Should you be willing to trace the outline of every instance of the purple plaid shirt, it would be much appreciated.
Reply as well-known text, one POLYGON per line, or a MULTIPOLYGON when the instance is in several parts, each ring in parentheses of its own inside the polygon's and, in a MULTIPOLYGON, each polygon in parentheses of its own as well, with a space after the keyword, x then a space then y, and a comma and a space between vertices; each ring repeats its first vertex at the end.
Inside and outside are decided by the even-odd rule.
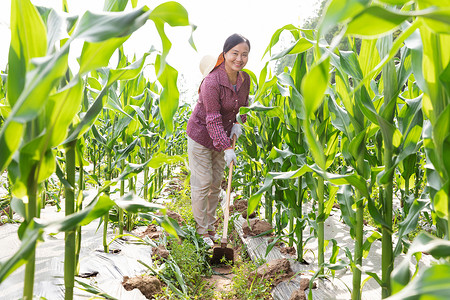
MULTIPOLYGON (((224 63, 222 64, 205 77, 201 85, 199 95, 199 99, 189 120, 187 126, 187 135, 198 143, 208 148, 218 151, 223 151, 231 146, 230 132, 233 125, 236 121, 236 116, 241 106, 248 106, 248 100, 250 85, 250 78, 247 73, 240 71, 237 78, 236 91, 229 81, 225 68, 224 63)), ((246 122, 246 115, 241 115, 242 122, 246 122)))

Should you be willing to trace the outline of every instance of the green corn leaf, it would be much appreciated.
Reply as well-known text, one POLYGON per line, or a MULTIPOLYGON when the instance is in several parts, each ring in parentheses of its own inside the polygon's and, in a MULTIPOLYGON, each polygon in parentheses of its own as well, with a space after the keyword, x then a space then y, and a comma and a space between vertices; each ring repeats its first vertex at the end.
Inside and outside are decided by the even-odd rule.
POLYGON ((24 128, 23 124, 14 121, 10 121, 4 123, 0 132, 0 172, 3 172, 9 164, 11 160, 13 155, 18 148, 21 141, 24 128))
POLYGON ((78 288, 96 296, 99 297, 110 300, 119 300, 119 299, 112 296, 103 291, 99 288, 95 286, 91 285, 88 284, 76 279, 74 279, 75 282, 81 286, 82 287, 76 287, 78 288))
POLYGON ((110 210, 114 206, 114 202, 108 196, 104 195, 100 195, 98 198, 93 200, 90 204, 80 211, 65 217, 58 220, 53 220, 49 222, 40 222, 41 226, 45 227, 45 231, 51 233, 74 230, 78 226, 82 226, 86 225, 102 216, 110 210))
POLYGON ((381 2, 392 5, 403 5, 410 1, 408 0, 380 0, 380 2, 381 2))
POLYGON ((365 151, 365 146, 366 138, 365 140, 366 135, 365 131, 361 131, 356 137, 352 139, 349 145, 349 152, 351 153, 355 160, 361 155, 365 156, 364 155, 365 151))
POLYGON ((337 198, 340 208, 344 222, 350 227, 350 231, 352 236, 354 236, 354 230, 356 222, 356 212, 352 208, 354 201, 354 194, 352 189, 350 185, 344 185, 340 187, 340 188, 337 194, 337 198))
POLYGON ((390 10, 377 6, 370 6, 361 12, 350 21, 347 26, 346 34, 351 35, 355 35, 363 37, 376 37, 393 31, 396 29, 405 21, 411 16, 400 12, 394 12, 390 10))
MULTIPOLYGON (((189 25, 188 14, 186 10, 182 5, 177 2, 173 1, 169 1, 158 6, 152 11, 149 17, 154 23, 162 42, 163 50, 159 63, 160 65, 157 72, 157 77, 159 78, 164 70, 166 65, 165 59, 170 50, 172 44, 168 38, 165 32, 164 27, 165 23, 171 26, 185 26, 189 25)), ((195 48, 191 34, 190 42, 192 47, 195 48)), ((192 32, 197 28, 192 25, 192 32)))
POLYGON ((43 229, 33 221, 26 227, 26 228, 22 238, 20 247, 18 251, 14 255, 1 265, 0 270, 0 283, 4 281, 8 276, 18 268, 27 262, 31 254, 35 252, 37 242, 42 241, 43 229))
POLYGON ((71 127, 73 128, 69 131, 67 139, 61 144, 66 144, 69 142, 79 138, 79 136, 83 135, 94 123, 97 118, 98 114, 100 113, 103 108, 103 102, 108 90, 107 87, 104 87, 94 102, 89 108, 85 114, 83 118, 76 127, 71 127))
POLYGON ((161 210, 165 211, 165 207, 156 203, 151 203, 139 197, 133 193, 127 193, 127 194, 123 196, 119 199, 115 200, 115 204, 126 211, 133 212, 131 213, 146 212, 153 212, 161 210))
POLYGON ((313 115, 317 109, 321 106, 324 96, 329 80, 329 58, 325 59, 327 60, 322 61, 318 64, 314 65, 311 69, 302 80, 301 88, 304 101, 305 109, 305 115, 310 118, 314 119, 313 115))
POLYGON ((261 201, 262 195, 272 187, 273 180, 273 176, 271 174, 267 174, 265 178, 263 186, 257 192, 252 195, 248 201, 247 214, 248 215, 252 214, 256 209, 261 201))
POLYGON ((332 125, 340 131, 344 133, 345 136, 350 136, 351 132, 350 127, 351 121, 348 115, 348 112, 339 106, 332 97, 330 97, 328 103, 329 110, 331 115, 335 117, 331 120, 332 125))
POLYGON ((126 159, 135 148, 139 141, 139 139, 136 139, 131 143, 125 148, 116 152, 114 161, 113 166, 113 168, 118 165, 119 165, 122 160, 126 159))
POLYGON ((434 145, 437 157, 441 158, 439 166, 435 166, 438 171, 442 172, 444 178, 447 178, 450 173, 450 151, 449 147, 450 139, 450 105, 447 105, 444 111, 439 115, 437 120, 433 128, 433 137, 434 145))
POLYGON ((333 0, 329 2, 327 8, 323 18, 319 26, 319 36, 324 36, 334 27, 338 24, 349 19, 353 17, 363 10, 369 1, 363 0, 333 0))
POLYGON ((449 183, 448 182, 434 195, 433 202, 434 210, 438 217, 445 219, 448 219, 449 205, 448 207, 449 202, 448 195, 447 190, 448 192, 448 187, 449 183))
POLYGON ((146 52, 140 59, 133 63, 123 68, 117 69, 113 69, 109 70, 109 74, 108 81, 107 85, 111 85, 114 82, 118 80, 130 80, 136 78, 141 72, 144 66, 146 58, 151 52, 146 52))
POLYGON ((63 76, 67 67, 68 47, 57 54, 34 61, 35 69, 28 72, 26 80, 27 84, 17 100, 8 118, 3 125, 0 134, 0 145, 2 149, 0 156, 0 171, 4 169, 10 161, 12 156, 19 146, 23 132, 23 125, 19 124, 30 120, 36 117, 46 104, 48 97, 56 81, 63 76))
POLYGON ((449 62, 444 70, 439 77, 440 82, 441 82, 443 87, 445 88, 447 93, 447 97, 450 97, 450 62, 449 62))
POLYGON ((380 59, 376 48, 376 44, 377 40, 375 39, 363 39, 361 42, 361 46, 360 51, 358 57, 359 64, 361 68, 364 77, 372 70, 374 69, 376 65, 380 62, 380 59))
POLYGON ((45 25, 37 10, 29 0, 13 0, 11 3, 11 18, 10 22, 11 32, 11 40, 8 61, 9 68, 8 73, 8 102, 14 107, 26 84, 26 72, 33 68, 29 61, 33 58, 46 56, 47 44, 47 37, 45 25))
POLYGON ((424 232, 422 232, 415 238, 409 250, 408 249, 408 254, 413 254, 419 252, 425 252, 431 255, 437 259, 442 258, 446 258, 450 256, 450 241, 441 239, 424 232))
POLYGON ((151 12, 147 7, 145 7, 129 12, 119 12, 114 14, 106 13, 95 13, 88 11, 84 13, 70 39, 82 39, 90 43, 98 43, 116 38, 123 38, 128 36, 145 24, 151 12))
POLYGON ((450 265, 444 264, 440 264, 436 265, 433 265, 425 270, 423 273, 416 277, 399 292, 386 299, 391 300, 403 300, 426 299, 447 299, 450 292, 450 265))
POLYGON ((273 47, 273 46, 277 44, 279 40, 279 38, 282 32, 286 30, 290 31, 296 39, 297 41, 299 36, 298 31, 300 30, 292 24, 288 24, 290 25, 286 25, 281 28, 277 29, 273 35, 272 34, 271 40, 264 53, 261 59, 269 52, 269 55, 271 55, 271 50, 273 47))
POLYGON ((179 155, 170 156, 164 153, 160 152, 157 153, 152 157, 148 163, 148 166, 154 169, 157 169, 164 165, 169 164, 171 164, 184 161, 183 157, 179 155))
POLYGON ((265 114, 270 118, 275 117, 281 118, 280 119, 284 117, 283 112, 281 108, 277 106, 274 107, 270 106, 269 107, 265 106, 258 102, 254 102, 254 103, 247 107, 241 107, 240 110, 240 114, 246 114, 251 111, 260 112, 261 112, 265 114))
POLYGON ((344 70, 346 74, 350 75, 354 79, 358 80, 362 80, 363 76, 363 73, 359 64, 358 59, 356 55, 353 51, 340 51, 340 56, 339 56, 342 69, 344 70))
POLYGON ((292 45, 286 49, 275 55, 270 58, 270 60, 274 60, 278 59, 287 55, 297 54, 302 53, 310 49, 313 45, 311 42, 304 38, 301 38, 298 40, 292 45))
POLYGON ((392 60, 398 52, 403 45, 404 41, 414 33, 416 29, 420 27, 421 22, 416 21, 409 25, 406 21, 403 25, 403 31, 396 39, 392 45, 389 49, 389 53, 383 57, 380 61, 370 72, 366 74, 363 80, 353 89, 353 93, 357 91, 364 85, 369 83, 369 81, 373 79, 379 73, 383 66, 392 60))
MULTIPOLYGON (((161 115, 168 135, 171 135, 173 131, 173 117, 177 110, 179 103, 179 93, 177 85, 177 80, 178 74, 177 70, 170 66, 167 63, 158 79, 163 87, 160 97, 160 101, 159 106, 161 115)), ((162 67, 162 58, 159 54, 156 59, 155 66, 156 73, 159 74, 162 67)))
POLYGON ((63 141, 67 134, 67 129, 72 122, 75 115, 80 109, 81 102, 83 95, 83 82, 77 78, 56 93, 50 96, 45 109, 46 113, 46 117, 48 117, 47 124, 47 133, 50 137, 46 139, 49 141, 49 146, 54 147, 58 145, 63 141))
POLYGON ((114 37, 109 39, 105 41, 95 42, 86 42, 84 43, 81 55, 79 59, 80 67, 79 74, 83 75, 91 71, 99 68, 108 66, 110 60, 112 55, 116 50, 120 46, 130 37, 126 36, 124 37, 114 37))
POLYGON ((323 148, 316 133, 315 133, 311 123, 309 119, 305 119, 303 123, 304 131, 304 135, 305 133, 307 143, 315 163, 322 169, 324 169, 326 165, 326 159, 324 153, 323 148))
POLYGON ((450 31, 450 3, 446 0, 441 1, 431 0, 417 0, 418 9, 423 10, 417 12, 417 16, 422 16, 427 27, 431 28, 434 32, 439 33, 448 34, 450 31))
MULTIPOLYGON (((305 118, 304 105, 303 101, 304 103, 303 97, 299 92, 295 83, 294 82, 293 78, 288 74, 284 72, 277 76, 276 75, 277 81, 278 79, 277 84, 280 90, 280 85, 285 86, 292 88, 287 90, 287 94, 285 96, 291 97, 292 102, 295 110, 296 112, 296 117, 301 120, 305 118)), ((280 119, 284 119, 284 115, 283 117, 280 119)))
POLYGON ((402 248, 402 240, 404 236, 405 236, 417 228, 418 221, 421 213, 423 209, 429 205, 430 201, 422 199, 415 199, 411 207, 405 220, 402 221, 399 225, 398 237, 398 241, 396 246, 394 250, 394 256, 400 255, 402 248))
POLYGON ((53 53, 57 51, 56 45, 63 46, 62 42, 58 44, 61 40, 65 40, 69 37, 68 32, 72 29, 74 24, 75 24, 74 20, 77 20, 78 16, 73 16, 67 17, 58 13, 53 9, 49 9, 49 12, 47 20, 47 41, 48 39, 47 46, 47 54, 53 53))
POLYGON ((115 12, 119 12, 124 11, 128 3, 128 0, 105 0, 104 4, 103 11, 115 12))
POLYGON ((365 239, 363 246, 363 258, 367 258, 372 244, 373 244, 374 241, 381 239, 382 235, 379 232, 375 231, 370 235, 370 236, 365 239))
POLYGON ((188 18, 188 14, 186 10, 180 3, 173 1, 169 1, 164 3, 157 6, 151 13, 149 17, 152 20, 160 19, 166 23, 171 26, 186 26, 190 24, 188 18))
POLYGON ((355 97, 357 106, 368 120, 370 120, 373 124, 378 125, 379 125, 378 118, 380 117, 368 93, 366 88, 364 86, 360 88, 360 93, 358 93, 358 97, 355 97))
POLYGON ((142 164, 137 164, 127 163, 124 170, 123 171, 114 181, 115 182, 117 182, 131 178, 135 176, 141 172, 147 167, 148 161, 142 164))

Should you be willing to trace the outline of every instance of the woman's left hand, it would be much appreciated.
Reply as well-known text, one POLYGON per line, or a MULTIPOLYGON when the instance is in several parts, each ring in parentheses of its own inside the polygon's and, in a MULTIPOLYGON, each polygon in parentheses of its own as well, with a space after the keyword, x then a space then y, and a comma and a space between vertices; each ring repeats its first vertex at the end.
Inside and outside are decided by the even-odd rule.
POLYGON ((230 137, 232 140, 234 134, 235 136, 236 134, 236 141, 242 133, 242 127, 239 123, 235 123, 232 128, 231 131, 230 137))

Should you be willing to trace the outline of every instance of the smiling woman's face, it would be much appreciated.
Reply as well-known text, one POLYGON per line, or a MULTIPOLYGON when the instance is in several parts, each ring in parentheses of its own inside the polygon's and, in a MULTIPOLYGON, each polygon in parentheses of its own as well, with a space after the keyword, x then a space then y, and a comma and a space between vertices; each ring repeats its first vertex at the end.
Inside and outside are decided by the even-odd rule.
POLYGON ((247 63, 248 61, 249 47, 247 43, 243 42, 230 49, 228 52, 226 52, 224 56, 225 60, 225 67, 228 73, 231 72, 237 72, 243 69, 247 63))

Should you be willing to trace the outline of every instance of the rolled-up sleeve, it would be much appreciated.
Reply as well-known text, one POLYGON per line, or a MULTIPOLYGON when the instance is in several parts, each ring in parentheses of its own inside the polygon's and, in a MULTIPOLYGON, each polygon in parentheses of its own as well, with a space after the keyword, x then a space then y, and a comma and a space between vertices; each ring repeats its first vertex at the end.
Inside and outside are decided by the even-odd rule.
POLYGON ((219 84, 215 82, 215 78, 211 76, 206 78, 203 82, 200 91, 200 95, 203 99, 206 112, 206 127, 209 134, 213 142, 214 147, 219 151, 222 151, 232 146, 231 145, 230 140, 226 133, 223 125, 221 112, 219 84))

